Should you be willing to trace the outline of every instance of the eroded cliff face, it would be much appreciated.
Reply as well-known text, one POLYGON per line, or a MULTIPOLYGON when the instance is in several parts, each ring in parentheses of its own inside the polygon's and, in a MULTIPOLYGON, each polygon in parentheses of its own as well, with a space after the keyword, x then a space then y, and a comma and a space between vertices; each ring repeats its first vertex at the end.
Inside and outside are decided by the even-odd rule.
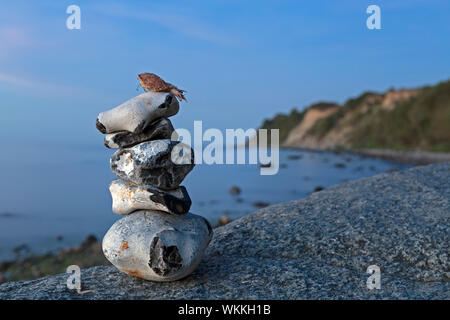
POLYGON ((309 144, 308 137, 308 132, 314 125, 317 121, 331 115, 338 111, 339 107, 338 105, 331 105, 326 108, 318 108, 312 107, 307 110, 302 121, 295 127, 291 130, 284 144, 284 145, 289 146, 294 146, 300 144, 309 144))
POLYGON ((373 93, 366 93, 354 99, 351 99, 341 106, 331 104, 327 107, 317 108, 313 106, 307 109, 301 122, 290 131, 286 139, 282 144, 285 147, 293 147, 313 149, 323 149, 350 148, 354 147, 354 136, 359 128, 367 123, 375 115, 380 112, 389 112, 395 109, 397 105, 410 99, 418 95, 422 89, 401 90, 391 90, 383 94, 373 93))

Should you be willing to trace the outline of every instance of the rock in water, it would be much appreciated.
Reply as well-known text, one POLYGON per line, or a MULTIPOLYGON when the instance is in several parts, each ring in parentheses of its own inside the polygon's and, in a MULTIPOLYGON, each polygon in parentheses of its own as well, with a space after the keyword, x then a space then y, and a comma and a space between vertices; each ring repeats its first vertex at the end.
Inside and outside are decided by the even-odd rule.
POLYGON ((181 216, 170 215, 156 211, 145 210, 132 213, 117 221, 109 230, 104 237, 102 246, 104 254, 109 261, 121 271, 133 276, 155 281, 169 281, 181 279, 190 274, 199 265, 205 249, 211 240, 213 232, 207 220, 191 213, 181 216))
POLYGON ((185 188, 181 186, 176 189, 168 191, 164 191, 148 185, 142 186, 135 186, 119 179, 111 182, 109 189, 111 193, 113 202, 112 207, 114 213, 119 214, 128 214, 134 211, 142 209, 158 210, 173 214, 180 215, 186 214, 189 210, 191 205, 191 200, 185 188))
MULTIPOLYGON (((152 140, 167 139, 171 139, 174 129, 170 120, 166 118, 163 118, 156 120, 147 126, 147 127, 143 132, 136 134, 126 131, 122 131, 110 134, 105 135, 104 143, 106 147, 113 149, 120 148, 130 147, 143 142, 152 140)), ((176 132, 174 138, 173 140, 177 139, 176 132)))
POLYGON ((179 110, 179 105, 178 101, 174 95, 170 93, 156 92, 147 92, 131 99, 125 102, 119 106, 110 110, 100 113, 97 119, 96 126, 99 131, 105 134, 121 131, 126 131, 138 134, 142 132, 147 126, 149 124, 155 120, 162 117, 169 117, 175 115, 179 110))
POLYGON ((164 140, 156 140, 141 143, 130 148, 120 149, 113 154, 110 162, 112 171, 119 177, 126 181, 136 185, 152 185, 164 190, 170 190, 178 187, 185 177, 194 168, 194 151, 188 146, 180 142, 166 139, 164 140))

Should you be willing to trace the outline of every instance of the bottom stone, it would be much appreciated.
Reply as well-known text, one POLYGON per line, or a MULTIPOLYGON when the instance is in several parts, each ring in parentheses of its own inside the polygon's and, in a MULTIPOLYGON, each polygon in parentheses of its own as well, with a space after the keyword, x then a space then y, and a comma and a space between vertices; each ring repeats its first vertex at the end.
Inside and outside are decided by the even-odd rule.
POLYGON ((200 216, 190 213, 183 216, 168 215, 161 212, 149 210, 141 210, 130 214, 119 220, 110 228, 103 239, 102 247, 105 257, 120 270, 130 275, 153 281, 171 281, 183 278, 193 272, 200 262, 204 252, 212 238, 213 231, 207 220, 200 216))

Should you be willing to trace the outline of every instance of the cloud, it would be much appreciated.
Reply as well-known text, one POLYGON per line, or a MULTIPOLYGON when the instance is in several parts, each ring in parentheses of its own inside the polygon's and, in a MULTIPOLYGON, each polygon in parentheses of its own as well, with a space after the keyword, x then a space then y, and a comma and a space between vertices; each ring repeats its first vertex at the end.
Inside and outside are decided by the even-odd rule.
POLYGON ((33 79, 16 75, 4 73, 0 73, 0 83, 6 84, 12 86, 13 88, 23 90, 28 93, 40 94, 44 95, 55 94, 59 96, 72 95, 86 95, 90 91, 86 89, 68 85, 46 82, 37 79, 33 79))
POLYGON ((208 42, 222 46, 234 45, 238 43, 237 37, 233 37, 226 33, 216 29, 209 25, 199 21, 183 15, 172 13, 139 11, 130 10, 122 6, 114 5, 116 6, 109 5, 102 7, 97 7, 98 11, 111 16, 134 19, 151 22, 168 29, 179 34, 187 36, 191 38, 208 42))
POLYGON ((6 57, 12 54, 16 51, 24 48, 33 45, 33 40, 29 33, 25 28, 16 26, 7 26, 0 28, 0 57, 6 57))

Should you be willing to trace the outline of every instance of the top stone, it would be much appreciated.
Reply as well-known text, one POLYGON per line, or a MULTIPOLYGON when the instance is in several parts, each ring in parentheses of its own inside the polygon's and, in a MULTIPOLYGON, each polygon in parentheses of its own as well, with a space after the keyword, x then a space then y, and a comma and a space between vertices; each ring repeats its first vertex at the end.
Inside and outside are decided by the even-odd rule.
POLYGON ((179 105, 178 101, 174 95, 170 93, 160 92, 146 92, 125 102, 117 107, 99 114, 96 122, 96 126, 99 131, 106 134, 122 131, 128 131, 136 134, 140 133, 146 128, 148 124, 159 118, 173 116, 179 111, 179 105))

